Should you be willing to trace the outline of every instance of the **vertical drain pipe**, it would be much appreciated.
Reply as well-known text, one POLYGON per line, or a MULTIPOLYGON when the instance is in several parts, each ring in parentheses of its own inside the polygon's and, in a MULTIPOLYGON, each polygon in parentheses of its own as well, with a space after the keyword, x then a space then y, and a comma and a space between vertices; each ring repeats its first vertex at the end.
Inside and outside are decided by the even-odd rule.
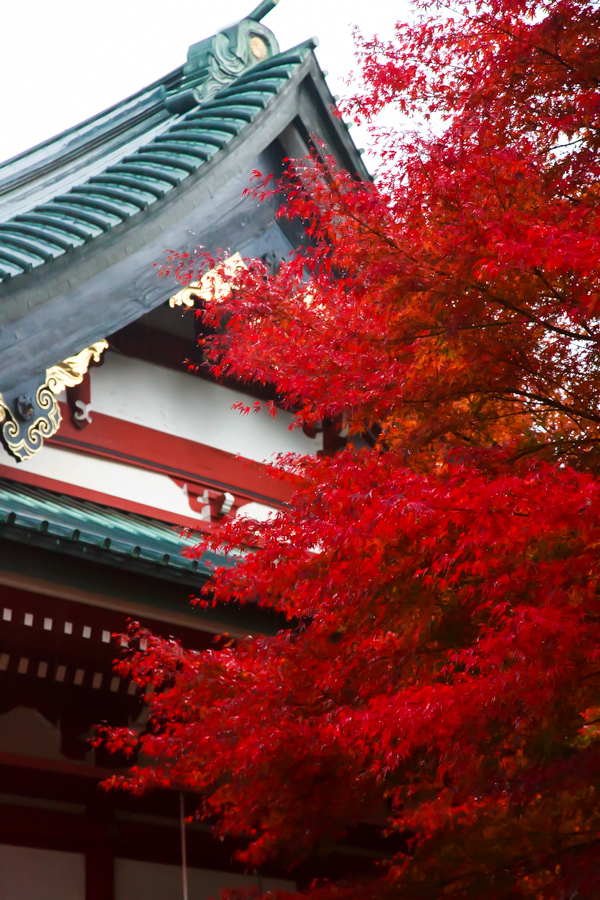
POLYGON ((184 793, 180 791, 180 817, 181 839, 182 880, 183 896, 183 900, 188 900, 187 858, 185 823, 185 802, 184 793))

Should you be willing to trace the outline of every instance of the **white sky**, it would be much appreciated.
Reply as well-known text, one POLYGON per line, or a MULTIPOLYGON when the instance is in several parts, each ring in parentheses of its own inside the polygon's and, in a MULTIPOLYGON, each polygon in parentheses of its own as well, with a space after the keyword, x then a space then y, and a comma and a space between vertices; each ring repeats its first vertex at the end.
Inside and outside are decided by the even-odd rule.
MULTIPOLYGON (((188 46, 249 13, 259 0, 101 0, 3 0, 0 42, 0 161, 8 159, 100 111, 160 77, 185 62, 188 46)), ((317 53, 322 67, 330 72, 328 82, 334 94, 344 95, 347 90, 343 81, 354 66, 351 26, 357 24, 364 34, 391 37, 395 21, 408 17, 408 0, 282 0, 263 22, 273 30, 283 50, 315 35, 320 39, 317 53)), ((355 132, 351 133, 359 146, 367 146, 368 137, 355 132)))

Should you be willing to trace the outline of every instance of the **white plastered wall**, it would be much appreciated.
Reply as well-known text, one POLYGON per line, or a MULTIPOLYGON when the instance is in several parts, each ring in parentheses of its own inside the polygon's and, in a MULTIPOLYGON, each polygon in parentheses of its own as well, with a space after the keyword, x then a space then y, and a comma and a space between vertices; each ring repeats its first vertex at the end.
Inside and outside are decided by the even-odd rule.
MULTIPOLYGON (((177 866, 117 859, 115 867, 115 900, 174 900, 182 895, 182 870, 177 866)), ((208 900, 219 897, 220 891, 226 888, 258 888, 258 878, 251 876, 222 872, 188 868, 188 894, 194 900, 208 900)), ((295 882, 263 878, 261 884, 263 891, 287 890, 291 891, 296 889, 295 882)))
POLYGON ((0 844, 0 900, 85 900, 85 862, 83 854, 71 853, 0 844))
POLYGON ((201 519, 201 515, 192 511, 189 505, 185 491, 166 475, 129 465, 51 446, 45 446, 33 458, 23 463, 19 463, 7 454, 1 456, 2 465, 71 485, 95 491, 177 515, 201 519))
POLYGON ((66 760, 60 750, 61 736, 59 725, 54 726, 37 710, 27 707, 15 707, 7 713, 0 716, 0 752, 23 755, 55 760, 66 760))
POLYGON ((103 366, 91 368, 91 416, 95 411, 206 445, 259 462, 272 461, 275 455, 282 453, 314 454, 319 447, 316 441, 306 437, 300 429, 288 430, 293 418, 291 414, 280 411, 274 419, 264 409, 258 414, 244 415, 231 407, 239 402, 252 407, 252 398, 225 387, 153 364, 110 352, 105 353, 103 366))

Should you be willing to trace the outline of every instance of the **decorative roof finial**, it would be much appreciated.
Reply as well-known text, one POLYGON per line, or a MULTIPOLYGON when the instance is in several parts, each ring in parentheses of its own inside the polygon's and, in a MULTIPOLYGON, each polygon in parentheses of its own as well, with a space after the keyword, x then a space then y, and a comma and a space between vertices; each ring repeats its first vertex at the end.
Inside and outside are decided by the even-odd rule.
POLYGON ((277 5, 278 0, 263 0, 249 16, 225 28, 220 32, 193 45, 188 50, 187 61, 183 69, 183 76, 178 86, 166 93, 164 104, 171 113, 182 114, 211 99, 220 91, 254 66, 279 53, 279 45, 272 31, 262 24, 261 19, 277 5))
POLYGON ((278 4, 279 0, 262 0, 254 10, 246 17, 252 20, 259 22, 278 4))

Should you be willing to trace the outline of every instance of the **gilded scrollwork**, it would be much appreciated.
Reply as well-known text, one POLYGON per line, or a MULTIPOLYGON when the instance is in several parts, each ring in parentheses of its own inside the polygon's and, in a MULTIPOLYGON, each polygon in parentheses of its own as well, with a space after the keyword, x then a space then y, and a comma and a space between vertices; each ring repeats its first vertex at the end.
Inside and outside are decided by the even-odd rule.
POLYGON ((194 307, 197 300, 218 300, 229 295, 229 288, 228 279, 233 277, 238 271, 246 266, 239 252, 236 253, 224 260, 218 269, 213 269, 208 272, 197 282, 193 282, 169 298, 169 306, 173 308, 182 306, 188 308, 194 307))
POLYGON ((46 370, 46 385, 55 395, 59 394, 66 388, 80 384, 92 361, 99 362, 103 352, 108 348, 107 340, 101 340, 84 349, 77 354, 46 370))
POLYGON ((2 437, 4 445, 15 458, 21 462, 29 459, 37 453, 43 445, 44 440, 56 433, 61 421, 61 415, 59 407, 54 395, 44 384, 39 387, 35 396, 37 408, 42 414, 29 424, 21 422, 17 416, 6 417, 7 407, 4 407, 5 415, 5 421, 2 427, 2 437))
POLYGON ((61 413, 56 397, 66 388, 81 383, 92 361, 99 362, 103 352, 108 346, 107 340, 101 340, 83 350, 79 353, 46 370, 44 379, 41 384, 37 381, 29 382, 10 392, 10 396, 0 394, 0 439, 6 450, 19 462, 27 461, 40 450, 45 440, 51 437, 57 432, 61 422, 61 413))

